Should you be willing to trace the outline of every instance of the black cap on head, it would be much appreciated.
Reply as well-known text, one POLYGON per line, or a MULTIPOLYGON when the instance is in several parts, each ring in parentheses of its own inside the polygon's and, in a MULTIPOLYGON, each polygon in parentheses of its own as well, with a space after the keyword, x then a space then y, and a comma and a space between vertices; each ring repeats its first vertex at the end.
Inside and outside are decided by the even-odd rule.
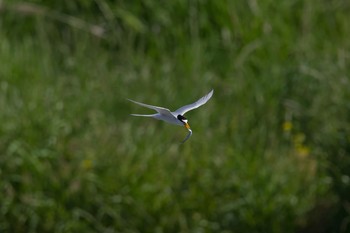
POLYGON ((188 119, 184 117, 185 116, 179 115, 178 114, 177 119, 181 121, 186 120, 188 119))

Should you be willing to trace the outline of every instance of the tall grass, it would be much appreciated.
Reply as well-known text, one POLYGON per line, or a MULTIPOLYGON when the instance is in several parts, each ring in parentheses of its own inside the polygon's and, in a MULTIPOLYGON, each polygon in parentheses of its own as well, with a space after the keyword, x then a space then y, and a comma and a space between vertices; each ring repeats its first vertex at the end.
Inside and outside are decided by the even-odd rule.
POLYGON ((141 2, 119 1, 100 1, 64 1, 53 3, 41 1, 28 5, 32 11, 24 11, 16 1, 5 3, 1 14, 0 39, 0 189, 0 231, 5 232, 301 232, 318 232, 320 223, 326 231, 339 232, 347 231, 349 180, 349 65, 349 4, 345 1, 283 1, 278 3, 267 1, 209 1, 141 2), (128 103, 125 97, 174 109, 197 99, 211 89, 215 90, 214 96, 205 106, 187 114, 194 133, 187 143, 179 145, 186 133, 184 129, 149 119, 133 118, 128 113, 146 113, 150 111, 128 103), (101 34, 91 33, 91 25, 101 28, 101 34), (325 221, 324 212, 329 213, 325 221))

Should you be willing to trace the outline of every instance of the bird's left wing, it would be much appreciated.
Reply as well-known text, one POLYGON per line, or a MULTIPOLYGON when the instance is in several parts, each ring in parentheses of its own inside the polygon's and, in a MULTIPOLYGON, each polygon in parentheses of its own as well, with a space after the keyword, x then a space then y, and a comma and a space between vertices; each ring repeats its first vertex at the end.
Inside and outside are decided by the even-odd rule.
POLYGON ((214 90, 210 90, 212 91, 208 93, 208 94, 204 96, 195 102, 191 104, 187 105, 184 106, 180 108, 175 111, 177 115, 178 114, 183 115, 187 112, 191 110, 195 109, 203 105, 212 97, 214 90))
POLYGON ((149 108, 154 110, 161 114, 165 115, 169 115, 169 113, 172 117, 174 115, 172 115, 170 110, 166 108, 155 106, 142 103, 129 99, 126 99, 132 102, 141 106, 149 108))

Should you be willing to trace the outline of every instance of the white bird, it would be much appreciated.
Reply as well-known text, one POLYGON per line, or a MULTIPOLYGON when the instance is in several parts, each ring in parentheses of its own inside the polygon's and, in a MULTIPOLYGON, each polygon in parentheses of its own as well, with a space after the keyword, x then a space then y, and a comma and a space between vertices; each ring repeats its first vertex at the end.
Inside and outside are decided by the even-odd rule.
POLYGON ((191 136, 192 135, 192 131, 189 126, 188 121, 183 115, 187 112, 191 110, 195 109, 205 104, 212 96, 214 91, 212 89, 208 94, 204 96, 192 104, 186 105, 180 108, 173 112, 166 108, 150 105, 142 103, 129 99, 128 100, 134 103, 154 110, 158 112, 155 114, 143 115, 145 114, 131 114, 132 116, 136 116, 149 117, 154 118, 158 120, 162 120, 168 123, 184 126, 189 132, 188 136, 181 142, 183 143, 188 140, 191 136))

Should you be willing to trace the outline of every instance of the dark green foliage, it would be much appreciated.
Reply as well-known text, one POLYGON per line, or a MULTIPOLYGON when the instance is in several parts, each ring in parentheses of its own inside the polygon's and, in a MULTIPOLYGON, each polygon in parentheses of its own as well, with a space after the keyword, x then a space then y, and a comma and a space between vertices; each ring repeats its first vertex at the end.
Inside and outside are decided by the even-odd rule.
POLYGON ((350 90, 350 26, 349 3, 345 1, 205 1, 128 1, 82 0, 36 1, 2 1, 0 12, 0 232, 287 232, 348 232, 350 178, 350 90), (178 144, 187 134, 184 129, 153 120, 131 117, 128 113, 146 113, 151 112, 124 100, 128 98, 175 109, 196 99, 208 92, 213 87, 215 91, 213 98, 203 107, 186 115, 194 132, 192 138, 183 145, 178 144))

